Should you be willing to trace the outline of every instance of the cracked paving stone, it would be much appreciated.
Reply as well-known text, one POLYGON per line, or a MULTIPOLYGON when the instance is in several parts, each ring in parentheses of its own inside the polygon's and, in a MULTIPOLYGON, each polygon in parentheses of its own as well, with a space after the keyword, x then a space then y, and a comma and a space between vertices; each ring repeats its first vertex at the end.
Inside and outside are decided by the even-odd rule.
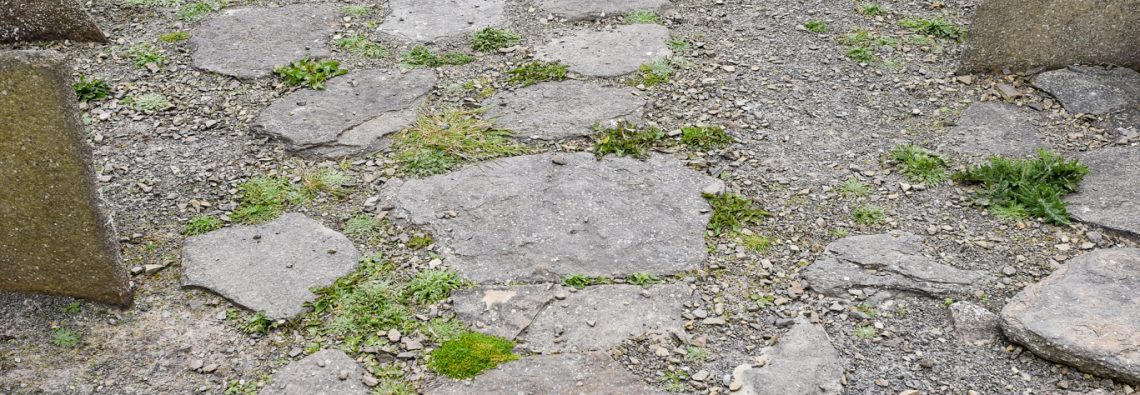
POLYGON ((733 371, 733 381, 729 388, 738 388, 733 395, 776 395, 799 394, 836 395, 843 392, 843 378, 845 371, 841 357, 823 328, 802 318, 797 318, 794 326, 778 340, 777 344, 763 351, 768 363, 760 367, 754 367, 750 364, 740 365, 733 371))
POLYGON ((603 87, 580 81, 542 83, 512 91, 500 91, 486 103, 487 115, 499 127, 513 131, 516 136, 536 139, 553 140, 594 134, 594 125, 613 126, 620 120, 639 124, 647 101, 636 89, 603 87))
POLYGON ((283 367, 273 376, 271 381, 258 394, 263 395, 340 395, 369 394, 368 389, 363 382, 365 373, 363 368, 358 365, 355 360, 340 350, 322 350, 300 360, 291 363, 283 367))
POLYGON ((1067 68, 1044 72, 1033 78, 1032 82, 1035 87, 1050 94, 1060 101, 1068 113, 1103 114, 1121 110, 1140 104, 1140 72, 1126 68, 1114 68, 1110 70, 1092 66, 1071 66, 1067 68))
POLYGON ((616 77, 637 71, 641 65, 673 55, 666 43, 670 36, 668 28, 655 24, 621 25, 611 29, 596 31, 583 31, 564 35, 536 49, 537 58, 546 61, 556 61, 568 65, 570 70, 585 75, 603 77, 616 77))
POLYGON ((534 355, 503 364, 474 378, 469 382, 440 379, 441 383, 425 392, 431 395, 508 394, 663 394, 663 392, 634 375, 604 352, 592 352, 581 354, 534 355))
POLYGON ((505 0, 390 0, 388 6, 392 10, 379 27, 379 31, 413 41, 428 42, 473 32, 489 27, 500 25, 505 22, 504 12, 505 0))
POLYGON ((948 131, 936 149, 940 152, 957 152, 981 158, 986 158, 996 155, 1021 157, 1049 147, 1036 133, 1037 127, 1031 123, 1030 118, 1016 106, 997 102, 983 102, 973 104, 963 113, 957 124, 948 131))
POLYGON ((1064 198, 1069 204, 1068 211, 1077 220, 1140 236, 1140 181, 1140 146, 1127 146, 1125 147, 1110 147, 1084 153, 1081 157, 1081 162, 1088 166, 1090 171, 1081 184, 1077 193, 1068 195, 1064 198))
POLYGON ((257 78, 271 76, 275 66, 284 65, 303 58, 322 58, 331 55, 328 45, 336 26, 339 13, 332 4, 306 4, 271 8, 260 7, 223 9, 203 23, 190 35, 190 45, 193 49, 192 58, 193 65, 200 69, 241 78, 257 78))
POLYGON ((667 0, 624 0, 620 1, 606 0, 541 0, 539 4, 540 8, 558 17, 571 21, 590 20, 615 15, 621 15, 636 11, 650 11, 660 15, 672 4, 667 0))

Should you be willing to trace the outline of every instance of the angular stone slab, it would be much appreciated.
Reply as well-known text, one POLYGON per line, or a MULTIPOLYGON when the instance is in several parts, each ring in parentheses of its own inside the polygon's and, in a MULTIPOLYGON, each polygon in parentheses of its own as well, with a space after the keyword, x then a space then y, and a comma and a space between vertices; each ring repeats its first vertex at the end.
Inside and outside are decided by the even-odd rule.
POLYGON ((973 156, 986 158, 997 155, 1019 157, 1034 153, 1039 149, 1045 149, 1049 147, 1036 133, 1036 128, 1030 121, 1029 117, 1022 113, 1016 106, 997 102, 982 102, 973 104, 965 111, 958 121, 958 124, 949 130, 937 150, 943 152, 957 152, 973 156))
POLYGON ((445 38, 459 36, 486 28, 501 25, 505 22, 505 0, 389 0, 390 13, 379 27, 379 31, 409 40, 420 42, 429 42, 445 38))
POLYGON ((324 91, 302 89, 276 100, 259 115, 252 130, 284 140, 292 151, 307 155, 337 158, 379 149, 383 146, 382 137, 400 130, 416 120, 418 107, 437 81, 436 73, 426 70, 415 70, 404 74, 396 71, 368 70, 353 73, 329 80, 324 91))
POLYGON ((998 316, 982 307, 969 302, 955 302, 950 307, 951 316, 955 331, 959 339, 968 344, 981 345, 995 343, 1000 337, 1001 330, 998 316))
POLYGON ((301 214, 287 213, 275 220, 261 225, 225 228, 186 239, 183 251, 183 265, 182 286, 208 289, 248 309, 263 312, 271 319, 292 318, 303 311, 303 304, 317 298, 309 289, 328 285, 356 269, 360 256, 354 245, 344 236, 301 214))
POLYGON ((358 394, 363 395, 370 393, 362 381, 365 370, 357 364, 355 360, 340 350, 321 350, 298 361, 293 362, 283 367, 274 374, 270 383, 259 392, 260 395, 348 395, 358 394), (342 372, 346 375, 345 380, 340 378, 342 372))
POLYGON ((0 3, 0 43, 24 42, 54 40, 65 40, 91 42, 105 42, 106 38, 96 24, 82 8, 80 2, 73 0, 5 0, 0 3))
POLYGON ((509 362, 476 377, 471 382, 447 380, 438 386, 427 390, 426 394, 437 395, 507 394, 665 394, 634 375, 604 352, 592 352, 583 354, 536 355, 509 362))
POLYGON ((989 277, 983 272, 964 270, 938 263, 933 259, 922 254, 922 237, 904 232, 892 232, 887 234, 852 236, 833 241, 826 248, 826 255, 809 266, 803 275, 813 289, 821 293, 834 296, 845 295, 848 289, 877 288, 909 292, 932 296, 945 296, 960 293, 989 277))
POLYGON ((474 328, 484 333, 508 339, 520 339, 523 331, 529 327, 539 313, 545 309, 554 298, 556 292, 567 293, 552 284, 544 285, 508 286, 498 286, 464 289, 453 292, 452 296, 453 302, 452 309, 461 320, 472 324, 474 328))
POLYGON ((115 229, 101 199, 72 84, 71 68, 62 54, 52 51, 1 51, 0 56, 0 164, 0 239, 0 289, 72 296, 122 306, 131 305, 132 295, 125 268, 121 265, 115 229))
POLYGON ((1001 313, 1001 325, 1007 337, 1024 346, 1040 357, 1072 366, 1086 372, 1113 378, 1134 384, 1140 383, 1140 291, 1140 250, 1132 247, 1094 251, 1074 258, 1040 282, 1026 287, 1005 306, 1001 313))
POLYGON ((1125 68, 1116 68, 1109 70, 1097 67, 1085 66, 1071 66, 1065 69, 1050 71, 1038 75, 1032 79, 1033 85, 1058 99, 1069 113, 1103 114, 1121 110, 1140 104, 1140 72, 1125 68))
POLYGON ((639 123, 647 101, 636 89, 603 87, 579 81, 541 83, 513 91, 501 91, 490 99, 485 106, 488 115, 497 126, 515 132, 515 136, 549 140, 594 134, 593 125, 612 126, 619 120, 639 123))
POLYGON ((632 24, 599 31, 586 31, 570 34, 556 39, 536 49, 537 58, 547 61, 556 61, 568 65, 570 70, 585 75, 603 77, 614 77, 624 75, 638 70, 642 64, 669 57, 672 53, 666 43, 670 36, 669 30, 664 26, 653 24, 632 24))
POLYGON ((390 182, 381 193, 385 207, 395 207, 394 216, 431 229, 446 263, 468 279, 481 283, 532 282, 558 282, 562 276, 575 273, 591 276, 625 277, 636 272, 669 274, 698 268, 708 256, 703 236, 711 211, 700 191, 707 185, 724 185, 720 181, 688 169, 677 160, 658 154, 647 160, 607 157, 599 161, 587 153, 530 155, 500 159, 465 167, 451 173, 422 179, 390 182))
POLYGON ((200 25, 191 35, 190 44, 194 50, 192 54, 193 66, 204 70, 241 78, 258 78, 272 75, 275 66, 284 65, 303 58, 320 58, 330 56, 328 45, 340 14, 332 4, 302 4, 273 8, 225 8, 200 25))
POLYGON ((961 63, 961 71, 967 73, 993 72, 1008 67, 1014 70, 1025 70, 1039 66, 1057 68, 1072 64, 1114 64, 1140 69, 1140 15, 1137 0, 987 0, 981 3, 970 26, 968 41, 961 63))
POLYGON ((735 395, 772 395, 805 394, 834 395, 842 393, 843 389, 842 381, 845 372, 841 358, 822 327, 812 324, 802 318, 798 318, 795 325, 785 335, 781 337, 776 345, 765 350, 764 354, 768 362, 762 367, 754 368, 749 365, 742 365, 734 371, 734 386, 739 385, 741 390, 731 393, 735 395))
POLYGON ((1068 210, 1071 215, 1081 221, 1140 236, 1140 181, 1140 146, 1121 146, 1104 148, 1088 152, 1081 156, 1081 162, 1089 166, 1090 172, 1081 184, 1077 193, 1067 195, 1065 199, 1069 204, 1068 210))
POLYGON ((671 4, 668 0, 625 0, 621 1, 605 0, 542 0, 538 3, 542 9, 558 17, 573 21, 597 19, 606 16, 621 15, 636 11, 650 11, 660 14, 671 4))

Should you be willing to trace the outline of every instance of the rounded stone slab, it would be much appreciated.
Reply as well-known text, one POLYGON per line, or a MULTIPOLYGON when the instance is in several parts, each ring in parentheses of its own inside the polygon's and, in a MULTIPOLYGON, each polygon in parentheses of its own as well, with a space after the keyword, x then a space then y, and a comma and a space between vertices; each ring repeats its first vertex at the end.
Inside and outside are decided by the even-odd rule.
POLYGON ((542 9, 556 16, 572 21, 587 20, 600 18, 605 16, 626 14, 635 11, 651 11, 659 14, 672 4, 667 0, 624 0, 620 1, 608 0, 542 0, 538 3, 542 9))
POLYGON ((614 77, 624 75, 638 70, 642 64, 669 57, 672 53, 666 43, 670 36, 669 30, 663 26, 655 24, 633 24, 600 31, 585 31, 571 34, 554 40, 536 49, 537 58, 547 61, 556 61, 568 65, 570 70, 584 75, 604 77, 614 77))
POLYGON ((1134 384, 1140 384, 1140 282, 1140 248, 1121 248, 1094 251, 1074 258, 1040 282, 1026 287, 1005 306, 1001 313, 1001 324, 1006 336, 1043 358, 1070 365, 1083 371, 1113 378, 1134 384))
POLYGON ((619 119, 639 124, 647 100, 632 88, 615 88, 603 87, 579 81, 542 83, 512 91, 500 91, 486 103, 487 113, 497 126, 515 132, 516 136, 550 140, 589 135, 593 133, 593 125, 613 126, 619 119))
POLYGON ((739 391, 731 393, 738 395, 776 395, 801 394, 837 395, 843 392, 844 375, 845 371, 841 357, 823 328, 813 324, 802 318, 797 318, 796 323, 774 346, 764 350, 764 354, 768 361, 763 367, 753 368, 751 364, 741 365, 735 369, 732 387, 740 387, 739 391))
POLYGON ((711 208, 699 192, 706 186, 723 182, 693 171, 671 157, 655 154, 647 160, 608 157, 598 161, 589 153, 531 155, 505 158, 468 166, 454 172, 423 179, 391 182, 381 193, 385 208, 395 208, 394 216, 431 229, 446 263, 466 278, 481 283, 532 282, 557 282, 565 275, 576 273, 591 276, 625 277, 636 272, 670 274, 698 268, 707 257, 704 235, 711 208))
POLYGON ((300 360, 286 365, 273 375, 272 380, 260 391, 258 395, 364 395, 369 393, 368 389, 362 382, 364 371, 354 360, 342 351, 338 350, 322 350, 300 360), (343 372, 347 376, 344 380, 340 378, 343 372))
POLYGON ((303 311, 303 304, 317 298, 309 289, 325 286, 356 269, 360 256, 354 245, 344 236, 301 214, 289 213, 262 225, 226 228, 186 239, 183 251, 183 270, 182 283, 184 287, 198 287, 210 290, 248 309, 263 312, 271 319, 292 318, 303 311))
POLYGON ((303 58, 319 58, 329 56, 328 43, 333 33, 339 14, 334 6, 326 4, 303 4, 274 8, 242 8, 224 9, 199 26, 191 35, 190 43, 193 49, 192 60, 194 66, 204 70, 241 78, 256 78, 270 76, 275 66, 284 65, 303 58))
POLYGON ((952 151, 979 157, 987 157, 997 155, 1019 157, 1034 153, 1039 149, 1047 149, 1048 145, 1037 135, 1035 126, 1030 121, 1029 117, 1022 113, 1016 106, 997 102, 983 102, 973 104, 963 113, 955 127, 951 128, 943 138, 936 151, 952 151))
POLYGON ((1067 211, 1078 220, 1116 230, 1140 235, 1140 172, 1140 145, 1104 148, 1081 155, 1081 162, 1089 166, 1090 171, 1081 184, 1077 193, 1066 196, 1066 200, 1070 205, 1067 211))
POLYGON ((425 393, 433 395, 510 394, 665 394, 634 375, 604 352, 592 352, 583 354, 536 355, 509 362, 499 366, 476 377, 469 382, 448 380, 434 388, 428 389, 425 393))
POLYGON ((276 100, 259 115, 252 130, 283 140, 291 151, 307 155, 335 158, 381 149, 384 136, 401 130, 416 119, 418 107, 435 84, 437 79, 433 71, 419 70, 402 73, 396 71, 368 70, 352 73, 330 80, 323 91, 302 89, 276 100))
POLYGON ((392 11, 379 27, 379 31, 413 41, 428 42, 444 38, 456 36, 503 24, 505 20, 504 12, 505 0, 389 0, 389 7, 392 11))
POLYGON ((1069 113, 1103 114, 1120 110, 1140 104, 1140 72, 1125 68, 1116 68, 1109 70, 1097 67, 1083 66, 1071 66, 1065 69, 1055 70, 1042 73, 1033 78, 1032 82, 1035 87, 1048 93, 1060 101, 1069 113))

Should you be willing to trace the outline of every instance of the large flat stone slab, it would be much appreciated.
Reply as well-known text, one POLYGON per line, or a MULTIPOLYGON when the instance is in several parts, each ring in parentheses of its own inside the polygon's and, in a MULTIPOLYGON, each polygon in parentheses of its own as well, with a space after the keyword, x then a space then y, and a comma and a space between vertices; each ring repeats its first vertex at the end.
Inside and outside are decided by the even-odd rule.
POLYGON ((394 216, 431 229, 445 262, 466 278, 481 283, 532 282, 557 282, 564 275, 577 273, 592 276, 624 277, 637 272, 669 274, 698 268, 708 256, 703 236, 711 210, 700 192, 704 186, 723 183, 684 167, 678 160, 658 154, 644 160, 608 157, 598 161, 589 153, 531 155, 505 158, 468 166, 451 173, 418 180, 391 181, 381 193, 384 207, 395 207, 394 216))
POLYGON ((104 211, 72 84, 71 68, 62 54, 52 51, 2 51, 0 55, 0 195, 0 274, 0 290, 57 294, 89 299, 117 305, 130 305, 133 296, 127 277, 119 258, 119 248, 110 216, 104 211))
POLYGON ((887 234, 852 236, 833 241, 826 248, 826 254, 807 268, 803 275, 813 290, 821 293, 834 296, 845 295, 848 289, 876 288, 908 292, 932 296, 946 296, 961 293, 988 277, 984 272, 963 270, 939 263, 922 253, 923 237, 904 232, 892 232, 887 234))
POLYGON ((299 90, 275 101, 259 115, 252 129, 287 142, 289 150, 303 154, 335 158, 376 150, 382 148, 384 136, 399 131, 415 121, 419 107, 438 79, 433 71, 416 70, 405 73, 396 71, 366 70, 330 80, 323 91, 299 90))
POLYGON ((336 7, 330 4, 302 4, 273 8, 227 8, 217 13, 199 26, 191 35, 190 44, 193 48, 192 61, 194 66, 204 70, 242 78, 256 78, 270 76, 275 66, 284 65, 303 58, 320 58, 330 56, 328 45, 340 15, 336 7))
POLYGON ((546 309, 557 293, 568 296, 568 292, 553 284, 542 285, 506 286, 491 286, 458 290, 452 293, 453 304, 452 308, 458 318, 469 323, 480 332, 512 340, 522 339, 522 332, 529 327, 539 313, 546 309))
POLYGON ((259 392, 260 395, 339 395, 368 394, 369 390, 362 381, 365 370, 357 364, 355 360, 340 350, 321 350, 298 361, 293 362, 283 367, 274 374, 270 383, 259 392))
POLYGON ((186 239, 183 251, 182 286, 206 288, 250 310, 264 312, 267 317, 274 319, 290 318, 302 312, 304 303, 317 298, 309 289, 328 285, 355 270, 360 256, 354 245, 344 236, 301 214, 288 213, 273 221, 255 226, 239 226, 222 229, 186 239))
POLYGON ((380 31, 408 40, 423 42, 428 42, 450 37, 459 36, 486 28, 501 25, 505 22, 505 0, 389 0, 390 13, 379 27, 380 31))
POLYGON ((585 75, 603 77, 616 77, 636 71, 644 64, 673 55, 666 43, 670 36, 669 30, 664 26, 653 24, 634 24, 618 26, 611 29, 596 31, 583 31, 562 36, 536 49, 536 55, 540 60, 561 62, 568 65, 570 70, 585 75))
POLYGON ((1067 364, 1086 372, 1113 378, 1134 384, 1140 384, 1140 282, 1140 248, 1121 248, 1094 251, 1074 258, 1040 282, 1026 287, 1005 306, 1001 313, 1001 324, 1006 336, 1043 358, 1067 364))
POLYGON ((987 158, 991 156, 1007 156, 1020 157, 1034 153, 1039 149, 1048 148, 1048 145, 1036 134, 1036 126, 1031 123, 1030 118, 1014 105, 996 102, 983 102, 973 104, 965 110, 955 126, 948 130, 936 150, 940 152, 956 152, 980 158, 987 158))
POLYGON ((735 395, 778 395, 801 394, 837 395, 843 392, 843 377, 845 372, 841 358, 823 328, 813 324, 802 318, 798 318, 795 325, 773 346, 763 351, 768 363, 760 367, 740 366, 734 372, 734 387, 739 385, 740 390, 731 393, 735 395))
POLYGON ((5 0, 0 3, 0 43, 29 42, 34 41, 61 40, 99 42, 106 41, 105 36, 94 22, 82 8, 80 2, 75 0, 5 0))
POLYGON ((635 11, 650 11, 660 14, 671 4, 668 0, 625 0, 621 1, 605 0, 542 0, 538 3, 542 9, 558 17, 573 21, 597 19, 606 16, 626 14, 635 11))
POLYGON ((1140 146, 1122 146, 1105 148, 1088 152, 1081 156, 1081 162, 1089 166, 1090 172, 1081 184, 1078 192, 1066 196, 1066 200, 1069 204, 1068 210, 1072 216, 1081 221, 1120 231, 1129 232, 1135 235, 1140 235, 1140 181, 1140 146))
POLYGON ((594 125, 613 126, 620 120, 639 123, 647 101, 636 89, 603 87, 580 81, 542 83, 512 91, 500 91, 486 103, 487 113, 499 127, 513 131, 517 136, 537 139, 552 140, 594 134, 594 125))
POLYGON ((592 352, 583 354, 538 355, 524 358, 503 364, 493 370, 483 373, 469 382, 448 380, 425 392, 432 395, 515 394, 663 394, 663 392, 649 385, 645 381, 634 375, 603 352, 592 352))
POLYGON ((1044 91, 1058 99, 1069 113, 1103 114, 1126 109, 1140 104, 1140 72, 1125 68, 1107 69, 1089 66, 1071 66, 1067 68, 1042 73, 1033 78, 1032 82, 1035 87, 1044 91))

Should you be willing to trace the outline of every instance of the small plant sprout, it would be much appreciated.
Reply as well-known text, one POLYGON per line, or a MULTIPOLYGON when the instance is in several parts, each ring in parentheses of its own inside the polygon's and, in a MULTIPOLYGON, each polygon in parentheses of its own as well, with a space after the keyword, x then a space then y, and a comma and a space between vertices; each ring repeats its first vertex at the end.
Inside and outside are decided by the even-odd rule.
POLYGON ((163 95, 156 93, 148 93, 133 98, 132 102, 135 108, 146 113, 151 113, 169 108, 173 105, 163 95))
POLYGON ((470 43, 472 48, 477 51, 484 52, 494 52, 504 48, 508 48, 521 42, 521 36, 504 30, 488 27, 478 31, 471 36, 470 43))
POLYGON ((278 75, 287 86, 293 86, 306 85, 315 90, 323 90, 325 87, 325 82, 334 77, 347 74, 347 70, 341 68, 338 61, 329 59, 321 60, 315 60, 306 58, 292 63, 286 66, 279 66, 275 68, 274 73, 278 75))
POLYGON ((350 5, 345 7, 341 10, 345 15, 350 17, 359 18, 365 17, 373 13, 373 5, 350 5))
POLYGON ((667 44, 671 50, 675 53, 682 52, 689 49, 691 46, 689 42, 685 39, 679 38, 674 37, 667 41, 667 44))
POLYGON ((946 171, 947 163, 937 153, 909 144, 896 147, 889 154, 889 159, 897 163, 900 168, 900 172, 913 182, 933 185, 938 184, 949 178, 946 171))
POLYGON ((270 319, 262 312, 258 312, 251 316, 243 323, 241 325, 239 329, 243 332, 248 334, 265 335, 272 329, 277 327, 277 323, 270 319))
POLYGON ((886 217, 886 215, 882 208, 871 206, 862 206, 854 209, 852 215, 856 223, 867 226, 875 225, 881 223, 886 217))
POLYGON ((476 59, 472 56, 464 53, 456 52, 450 52, 439 55, 433 53, 426 47, 421 45, 415 47, 401 57, 401 63, 407 67, 418 68, 434 68, 446 65, 461 65, 469 63, 476 59))
POLYGON ((673 74, 675 70, 669 60, 661 59, 640 66, 639 71, 639 75, 630 82, 634 85, 642 85, 646 87, 650 87, 669 82, 670 78, 673 74))
POLYGON ((710 355, 708 351, 704 348, 696 346, 688 346, 686 349, 685 360, 689 362, 700 363, 707 361, 710 355))
POLYGON ((215 230, 220 229, 223 225, 222 221, 215 217, 207 215, 200 215, 191 219, 185 226, 182 233, 187 236, 193 236, 203 234, 215 230))
POLYGON ((518 359, 518 355, 512 353, 515 343, 509 340, 476 332, 465 332, 450 340, 446 341, 432 353, 427 366, 438 373, 456 379, 465 379, 473 377, 500 364, 518 359))
POLYGON ((189 32, 185 31, 176 31, 165 33, 159 36, 159 40, 165 43, 174 43, 183 41, 188 40, 190 36, 189 32))
POLYGON ((648 159, 648 153, 653 144, 666 136, 664 132, 654 127, 647 127, 641 130, 634 124, 622 121, 617 123, 614 127, 603 129, 596 135, 594 149, 595 156, 600 159, 606 155, 611 154, 618 156, 630 156, 641 159, 648 159))
POLYGON ((627 278, 627 282, 634 285, 637 285, 648 288, 650 286, 661 282, 661 279, 651 273, 639 272, 631 274, 627 278))
POLYGON ((506 72, 510 76, 509 83, 525 87, 542 82, 551 81, 562 81, 567 78, 568 66, 557 62, 529 62, 506 72))
POLYGON ((845 53, 850 60, 861 63, 869 63, 874 61, 875 59, 874 51, 869 48, 860 46, 855 46, 857 47, 852 47, 845 53))
POLYGON ((65 328, 57 328, 52 331, 51 343, 55 346, 61 348, 68 348, 66 349, 74 348, 81 342, 81 336, 78 332, 65 328))
POLYGON ((805 29, 811 32, 816 33, 825 33, 828 29, 826 22, 822 20, 807 20, 803 25, 805 29))
POLYGON ((363 57, 372 59, 386 57, 391 53, 382 45, 372 41, 362 35, 352 35, 343 37, 336 42, 337 46, 342 49, 363 57))
POLYGON ((760 294, 754 294, 750 296, 756 304, 759 309, 765 309, 774 306, 775 298, 773 295, 767 294, 762 295, 760 294))
POLYGON ((434 241, 433 237, 429 234, 418 234, 413 236, 412 236, 406 244, 407 247, 416 250, 423 249, 428 247, 432 245, 434 241))
POLYGON ((724 148, 733 141, 732 137, 721 127, 717 126, 686 126, 681 128, 681 143, 692 149, 704 150, 724 148))
POLYGON ((109 97, 110 93, 110 87, 102 80, 86 76, 81 76, 77 82, 73 86, 77 97, 80 102, 96 101, 103 100, 109 97))
POLYGON ((159 53, 155 46, 149 43, 141 43, 133 46, 127 50, 127 54, 131 59, 133 65, 138 68, 146 68, 148 64, 152 64, 156 66, 161 66, 165 61, 165 56, 159 53))
POLYGON ((912 29, 917 33, 930 36, 961 41, 966 38, 966 29, 962 28, 955 24, 939 17, 934 19, 912 18, 903 19, 898 22, 899 26, 912 29))
POLYGON ((624 23, 629 24, 663 24, 662 18, 652 11, 644 10, 639 10, 626 14, 623 18, 624 23))
POLYGON ((739 241, 747 249, 759 254, 766 253, 774 242, 771 238, 761 236, 754 234, 741 234, 739 241))
POLYGON ((862 3, 858 9, 859 13, 865 16, 879 16, 883 15, 887 12, 884 7, 877 3, 862 3))
POLYGON ((876 328, 868 325, 869 326, 859 326, 855 328, 854 333, 855 337, 865 340, 875 339, 878 335, 876 328))
POLYGON ((708 224, 708 229, 716 235, 731 231, 735 232, 747 225, 759 225, 765 217, 770 216, 770 212, 754 207, 752 200, 734 193, 726 192, 718 195, 707 194, 704 196, 714 210, 708 224))
POLYGON ((839 188, 839 192, 843 197, 848 198, 864 197, 870 194, 871 190, 869 185, 857 179, 851 178, 842 183, 839 188))

